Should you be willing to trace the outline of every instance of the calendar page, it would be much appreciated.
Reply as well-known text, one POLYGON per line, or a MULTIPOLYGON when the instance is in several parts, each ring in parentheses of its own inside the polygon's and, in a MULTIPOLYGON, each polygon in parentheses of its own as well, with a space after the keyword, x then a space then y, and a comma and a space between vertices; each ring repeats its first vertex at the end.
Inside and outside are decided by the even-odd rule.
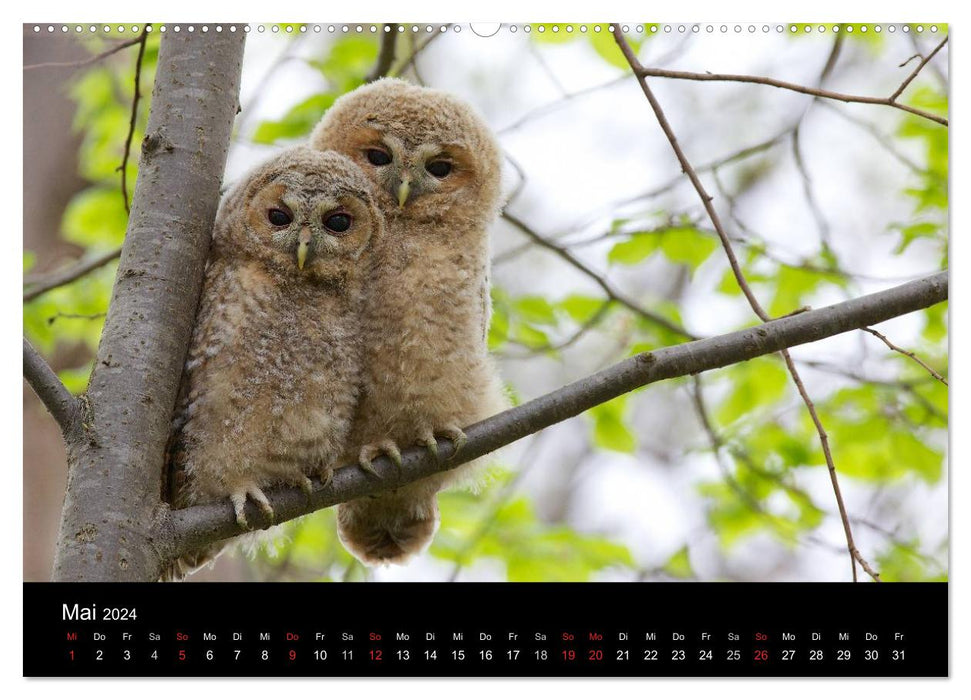
POLYGON ((24 24, 23 344, 25 676, 749 676, 948 676, 949 29, 947 24, 692 23, 378 23, 24 24))

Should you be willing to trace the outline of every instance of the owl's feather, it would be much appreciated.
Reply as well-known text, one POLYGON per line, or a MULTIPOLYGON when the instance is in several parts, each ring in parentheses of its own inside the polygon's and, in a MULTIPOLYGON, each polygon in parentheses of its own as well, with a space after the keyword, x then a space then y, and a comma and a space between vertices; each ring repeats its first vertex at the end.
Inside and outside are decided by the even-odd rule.
MULTIPOLYGON (((341 155, 292 148, 254 171, 227 197, 218 214, 194 332, 186 360, 170 448, 169 497, 174 508, 231 498, 240 521, 247 497, 267 509, 262 489, 281 484, 307 485, 307 473, 330 474, 344 450, 358 398, 362 344, 356 330, 372 242, 380 238, 382 220, 369 195, 369 185, 358 168, 341 155), (338 233, 326 228, 335 212, 352 218, 350 229, 338 233), (277 227, 267 217, 275 210, 290 212, 291 224, 277 227), (309 260, 302 269, 298 264, 299 240, 308 240, 309 260)), ((177 560, 165 576, 178 579, 221 551, 221 542, 177 560)))
MULTIPOLYGON (((490 253, 488 230, 499 210, 501 159, 498 147, 484 120, 460 99, 441 91, 414 86, 400 80, 383 79, 339 98, 312 134, 312 147, 340 151, 355 161, 374 182, 376 200, 387 221, 386 235, 376 242, 361 322, 365 346, 362 395, 349 440, 348 461, 368 460, 378 447, 392 443, 403 448, 417 444, 434 445, 434 436, 460 437, 459 429, 502 410, 508 405, 496 370, 487 351, 486 338, 490 309, 488 274, 490 253), (443 161, 449 164, 447 176, 437 177, 428 165, 443 161), (372 163, 374 149, 385 151, 390 161, 383 166, 372 163)), ((349 551, 366 564, 403 562, 429 545, 438 524, 437 492, 472 476, 481 459, 460 468, 442 472, 389 493, 341 504, 338 515, 339 535, 349 551)))

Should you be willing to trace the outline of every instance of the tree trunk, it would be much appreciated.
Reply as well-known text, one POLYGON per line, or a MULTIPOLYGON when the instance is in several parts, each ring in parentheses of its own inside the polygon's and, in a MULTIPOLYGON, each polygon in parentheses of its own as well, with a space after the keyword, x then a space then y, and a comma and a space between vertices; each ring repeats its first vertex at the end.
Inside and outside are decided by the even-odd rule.
POLYGON ((52 578, 58 581, 156 580, 164 563, 155 543, 157 526, 165 511, 161 501, 161 480, 165 446, 198 301, 238 98, 245 33, 224 27, 222 32, 166 33, 161 42, 157 74, 128 228, 100 346, 82 410, 82 428, 68 442, 69 475, 52 578))

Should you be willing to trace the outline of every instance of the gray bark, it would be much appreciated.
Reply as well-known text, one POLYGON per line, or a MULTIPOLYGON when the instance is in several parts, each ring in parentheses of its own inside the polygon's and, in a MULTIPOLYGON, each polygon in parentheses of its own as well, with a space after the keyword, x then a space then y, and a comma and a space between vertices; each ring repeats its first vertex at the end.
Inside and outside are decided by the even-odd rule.
POLYGON ((158 528, 165 511, 161 504, 161 479, 166 441, 198 301, 233 123, 237 111, 244 33, 227 31, 163 34, 148 124, 128 227, 102 338, 87 394, 88 400, 79 437, 67 436, 69 475, 53 572, 54 581, 156 580, 164 563, 158 544, 158 528))
MULTIPOLYGON (((888 320, 945 301, 948 295, 948 272, 944 271, 917 281, 824 308, 777 319, 758 326, 715 337, 690 342, 635 356, 558 390, 480 422, 466 429, 468 440, 456 457, 450 441, 440 439, 438 446, 443 462, 437 461, 423 448, 404 451, 400 470, 384 456, 372 462, 380 480, 355 467, 340 469, 326 488, 316 488, 309 498, 299 489, 286 488, 266 492, 279 523, 345 501, 392 489, 442 470, 453 468, 644 385, 723 367, 888 320)), ((171 511, 163 522, 157 542, 165 557, 172 557, 210 542, 242 533, 228 501, 171 511)), ((248 522, 268 526, 267 518, 252 504, 246 505, 248 522)))

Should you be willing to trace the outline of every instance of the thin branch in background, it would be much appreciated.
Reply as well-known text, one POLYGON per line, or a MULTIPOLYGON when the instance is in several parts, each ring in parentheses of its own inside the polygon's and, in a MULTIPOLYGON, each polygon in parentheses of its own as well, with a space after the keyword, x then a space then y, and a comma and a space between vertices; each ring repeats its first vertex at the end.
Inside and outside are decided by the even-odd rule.
MULTIPOLYGON (((753 145, 744 147, 704 165, 697 168, 697 172, 713 172, 729 164, 745 159, 768 150, 780 143, 784 138, 788 136, 795 127, 790 126, 771 137, 753 145)), ((644 199, 652 199, 671 190, 683 181, 681 176, 677 176, 660 186, 626 199, 615 202, 613 206, 622 206, 635 203, 644 199)))
POLYGON ((555 111, 576 99, 590 95, 611 88, 628 81, 632 76, 625 74, 609 81, 569 93, 565 93, 562 97, 529 110, 513 122, 497 131, 497 135, 503 135, 516 130, 533 120, 545 114, 555 111))
POLYGON ((516 186, 506 199, 504 206, 508 207, 518 198, 524 189, 527 183, 527 174, 522 166, 508 151, 504 150, 503 154, 505 158, 510 164, 516 172, 518 179, 516 186))
POLYGON ((820 105, 838 115, 842 118, 870 134, 881 146, 897 160, 913 172, 922 175, 926 170, 898 150, 887 137, 878 130, 874 125, 851 114, 830 102, 819 101, 820 105))
POLYGON ((298 58, 295 54, 308 34, 300 34, 290 40, 261 77, 259 81, 251 92, 252 96, 245 106, 241 106, 236 122, 234 133, 240 137, 246 135, 250 121, 261 99, 268 93, 267 89, 272 79, 281 66, 290 61, 298 58))
POLYGON ((545 76, 560 94, 561 98, 568 98, 569 92, 556 75, 544 58, 536 43, 529 41, 527 44, 527 49, 545 76))
POLYGON ((82 260, 62 270, 28 281, 29 289, 23 294, 23 303, 29 302, 47 292, 70 283, 106 265, 120 256, 121 248, 119 248, 87 261, 82 260))
MULTIPOLYGON (((928 67, 936 77, 945 91, 949 90, 949 83, 948 79, 940 68, 937 63, 929 63, 928 67)), ((917 52, 916 56, 922 56, 924 49, 919 40, 919 34, 915 32, 907 32, 912 44, 917 52)))
POLYGON ((940 374, 923 361, 914 353, 899 347, 893 343, 884 335, 872 328, 867 327, 860 329, 880 339, 892 350, 910 358, 927 371, 932 376, 946 386, 948 386, 947 380, 940 374))
MULTIPOLYGON (((757 316, 765 323, 771 319, 759 302, 749 286, 736 257, 730 240, 722 225, 711 199, 683 151, 659 103, 648 85, 644 76, 651 73, 641 66, 619 27, 615 26, 613 32, 616 41, 635 74, 641 87, 685 174, 690 180, 702 202, 720 238, 737 283, 757 316)), ((880 579, 857 549, 854 542, 851 528, 839 484, 837 473, 829 445, 828 436, 819 418, 814 404, 807 392, 788 350, 784 348, 781 352, 791 376, 816 428, 826 461, 845 533, 847 547, 851 560, 852 579, 857 582, 857 562, 875 581, 880 579)))
POLYGON ((639 64, 634 74, 639 78, 653 77, 694 81, 735 82, 764 85, 822 98, 830 99, 848 103, 855 103, 887 106, 904 111, 948 127, 948 119, 917 108, 902 104, 890 98, 851 95, 805 86, 761 76, 733 74, 701 73, 645 67, 639 64))
POLYGON ((76 61, 66 62, 50 62, 28 65, 23 67, 24 71, 46 68, 63 67, 68 67, 76 69, 90 65, 99 61, 124 49, 134 45, 141 41, 141 36, 136 38, 120 42, 113 46, 109 49, 96 55, 76 61))
POLYGON ((949 37, 946 36, 926 57, 924 57, 918 65, 890 97, 889 100, 891 103, 896 104, 896 100, 905 90, 927 64, 944 46, 948 41, 949 37))
POLYGON ((379 54, 375 65, 365 78, 366 83, 373 82, 387 75, 391 68, 395 58, 395 52, 398 33, 398 25, 393 23, 384 25, 382 38, 380 44, 379 54))
POLYGON ((564 247, 550 241, 535 231, 524 222, 509 212, 504 210, 502 217, 536 243, 554 253, 598 284, 608 298, 624 306, 643 318, 684 338, 693 340, 699 338, 678 325, 659 315, 642 308, 616 290, 604 277, 597 273, 580 260, 564 247))
MULTIPOLYGON (((764 519, 777 530, 782 531, 781 522, 789 523, 791 531, 783 535, 797 541, 801 538, 795 525, 788 521, 774 517, 753 494, 739 482, 726 462, 721 451, 727 445, 724 439, 717 431, 711 419, 704 397, 701 378, 696 374, 692 379, 692 400, 700 423, 708 438, 716 463, 729 486, 750 509, 764 519)), ((774 475, 767 474, 762 470, 752 469, 764 478, 769 478, 790 493, 796 493, 799 498, 807 498, 806 494, 783 482, 774 475)), ((750 461, 745 462, 750 467, 756 466, 750 461)))
MULTIPOLYGON (((435 31, 429 38, 423 42, 418 42, 416 33, 412 32, 413 47, 408 56, 404 58, 400 65, 389 71, 389 75, 396 77, 400 77, 410 68, 414 71, 415 75, 419 82, 423 82, 417 72, 416 63, 417 57, 437 38, 448 32, 435 31)), ((446 29, 452 25, 445 24, 446 29)))
POLYGON ((821 70, 818 82, 820 87, 828 79, 835 67, 841 52, 842 47, 846 36, 845 32, 841 31, 835 34, 833 45, 822 70, 821 70))
POLYGON ((70 319, 93 320, 103 318, 107 315, 104 312, 89 314, 76 314, 72 313, 56 312, 55 315, 48 317, 47 320, 48 325, 52 325, 59 319, 70 319))
POLYGON ((563 350, 573 345, 600 323, 609 311, 612 302, 608 300, 602 303, 594 314, 582 324, 577 330, 564 340, 559 342, 533 346, 523 345, 529 352, 523 355, 513 355, 506 353, 498 353, 503 359, 518 360, 530 359, 541 353, 556 352, 563 350))
POLYGON ((822 209, 817 201, 813 190, 812 181, 802 155, 800 144, 800 125, 793 130, 791 137, 792 148, 795 164, 803 185, 804 197, 816 223, 820 237, 821 243, 824 250, 830 250, 831 230, 829 224, 824 215, 822 209))
POLYGON ((145 25, 138 39, 139 47, 135 65, 134 88, 129 129, 125 143, 123 158, 121 164, 118 169, 121 173, 121 191, 126 213, 130 213, 130 207, 127 186, 127 166, 130 154, 131 145, 136 126, 138 105, 140 97, 140 80, 144 53, 149 25, 145 25))
POLYGON ((25 336, 23 342, 23 375, 35 393, 53 417, 59 426, 65 441, 71 440, 78 430, 80 422, 80 409, 78 401, 67 389, 44 359, 29 342, 25 336))

